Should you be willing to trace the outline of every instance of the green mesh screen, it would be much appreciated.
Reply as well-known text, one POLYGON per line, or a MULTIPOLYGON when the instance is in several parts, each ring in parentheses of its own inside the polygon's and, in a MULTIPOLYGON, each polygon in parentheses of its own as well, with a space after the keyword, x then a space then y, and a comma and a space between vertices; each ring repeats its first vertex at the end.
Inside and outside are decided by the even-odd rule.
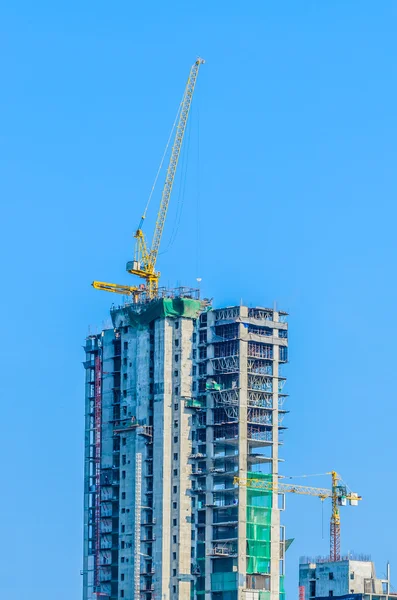
POLYGON ((284 575, 280 576, 280 600, 285 600, 285 594, 284 579, 284 575))
MULTIPOLYGON (((270 573, 271 539, 271 522, 272 500, 272 492, 268 490, 252 489, 247 486, 247 523, 246 527, 247 539, 247 574, 270 573)), ((272 475, 251 472, 247 472, 247 479, 252 478, 272 482, 272 475)), ((268 592, 260 592, 260 600, 265 600, 269 597, 268 592)))
POLYGON ((138 312, 135 308, 128 306, 111 311, 112 318, 116 312, 123 314, 126 323, 133 326, 145 325, 158 318, 175 317, 197 318, 204 308, 205 304, 198 300, 182 298, 165 298, 150 302, 147 306, 142 307, 142 310, 138 312))
POLYGON ((211 590, 214 592, 219 591, 223 592, 237 590, 237 573, 233 572, 222 572, 220 573, 211 573, 211 590))

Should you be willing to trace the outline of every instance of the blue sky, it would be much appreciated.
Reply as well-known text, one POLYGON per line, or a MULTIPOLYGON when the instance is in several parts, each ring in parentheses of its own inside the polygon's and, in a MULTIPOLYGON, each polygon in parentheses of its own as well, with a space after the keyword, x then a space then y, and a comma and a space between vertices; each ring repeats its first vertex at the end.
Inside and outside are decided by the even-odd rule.
MULTIPOLYGON (((335 468, 364 499, 360 508, 342 511, 342 549, 371 553, 381 575, 388 559, 397 571, 395 498, 396 420, 395 362, 396 316, 396 91, 396 3, 349 0, 173 3, 152 2, 17 2, 3 3, 0 12, 0 44, 2 68, 0 169, 2 272, 2 370, 3 426, 0 449, 3 460, 2 529, 0 595, 8 600, 68 600, 80 597, 81 580, 83 429, 83 339, 106 322, 113 297, 90 288, 93 279, 132 284, 123 267, 132 254, 132 237, 151 186, 190 65, 199 53, 208 61, 201 70, 185 151, 174 192, 159 263, 164 283, 194 285, 200 275, 203 291, 217 306, 242 302, 252 305, 278 305, 290 312, 289 404, 282 470, 285 474, 321 473, 335 468)), ((322 535, 320 500, 290 497, 285 515, 288 536, 296 538, 287 555, 287 599, 297 597, 298 555, 327 553, 329 506, 324 506, 324 539, 322 535)), ((147 221, 148 232, 153 226, 154 207, 147 221)), ((311 482, 326 485, 326 477, 311 482)))

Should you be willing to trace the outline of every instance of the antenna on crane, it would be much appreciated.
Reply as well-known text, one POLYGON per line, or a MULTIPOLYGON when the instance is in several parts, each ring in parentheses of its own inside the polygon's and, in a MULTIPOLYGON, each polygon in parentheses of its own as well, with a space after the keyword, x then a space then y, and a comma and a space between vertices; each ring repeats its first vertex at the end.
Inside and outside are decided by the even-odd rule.
MULTIPOLYGON (((128 286, 96 281, 91 284, 95 289, 132 296, 135 303, 139 300, 140 294, 145 293, 149 299, 157 297, 160 272, 156 270, 156 264, 175 177, 191 106, 200 66, 206 62, 201 58, 197 58, 190 70, 189 75, 178 111, 177 116, 160 165, 160 170, 176 123, 176 130, 167 171, 150 250, 145 235, 142 229, 146 215, 147 205, 141 218, 139 226, 134 235, 136 241, 133 261, 127 262, 126 269, 128 273, 135 275, 145 280, 145 284, 138 286, 128 286)), ((153 185, 149 198, 149 204, 153 191, 153 185)), ((159 174, 159 170, 155 179, 155 185, 159 174)))

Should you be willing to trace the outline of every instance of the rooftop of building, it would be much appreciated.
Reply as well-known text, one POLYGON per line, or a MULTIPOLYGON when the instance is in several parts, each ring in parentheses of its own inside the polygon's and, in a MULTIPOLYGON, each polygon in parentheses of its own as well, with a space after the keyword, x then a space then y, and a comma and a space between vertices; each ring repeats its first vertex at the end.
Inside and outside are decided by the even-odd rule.
MULTIPOLYGON (((391 599, 395 600, 397 596, 397 593, 381 594, 373 594, 355 593, 357 594, 352 594, 337 596, 331 596, 335 600, 386 600, 391 599)), ((316 597, 312 600, 329 600, 330 596, 316 597)))
POLYGON ((123 296, 124 300, 122 304, 112 306, 111 310, 117 310, 125 307, 126 306, 133 306, 138 311, 146 306, 164 299, 173 299, 178 298, 200 300, 200 288, 193 288, 182 286, 175 288, 168 288, 162 287, 158 288, 156 297, 150 297, 147 293, 145 286, 141 285, 138 290, 135 299, 131 296, 123 296))
POLYGON ((199 289, 181 287, 173 290, 159 290, 159 295, 154 298, 149 298, 144 294, 140 295, 138 301, 128 300, 121 305, 117 306, 113 305, 110 312, 114 327, 118 327, 122 325, 142 325, 147 324, 158 318, 167 317, 180 318, 178 317, 196 318, 204 311, 210 307, 210 300, 206 299, 200 300, 199 289))
POLYGON ((339 561, 331 561, 331 560, 329 555, 325 556, 301 556, 299 562, 300 566, 304 566, 314 564, 321 564, 335 562, 339 563, 342 562, 354 561, 363 562, 371 562, 371 556, 366 554, 357 553, 349 552, 349 554, 342 556, 339 561))

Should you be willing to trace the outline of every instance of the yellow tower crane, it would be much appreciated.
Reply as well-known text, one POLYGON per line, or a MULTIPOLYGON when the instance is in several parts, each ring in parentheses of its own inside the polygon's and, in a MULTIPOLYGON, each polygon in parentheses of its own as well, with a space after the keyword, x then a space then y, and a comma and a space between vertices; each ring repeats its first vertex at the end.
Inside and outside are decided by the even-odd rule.
POLYGON ((329 497, 332 501, 332 511, 330 523, 330 561, 340 561, 340 514, 339 507, 348 503, 353 506, 358 505, 358 501, 363 498, 357 494, 349 491, 336 471, 326 473, 332 477, 332 485, 331 489, 276 482, 272 482, 261 479, 234 477, 234 484, 252 489, 255 489, 283 494, 284 493, 293 493, 318 497, 323 501, 329 497))
POLYGON ((164 185, 151 246, 149 249, 142 227, 146 216, 147 206, 141 220, 139 226, 134 235, 136 242, 135 247, 134 260, 127 262, 126 271, 145 280, 146 284, 138 286, 131 286, 95 281, 91 285, 96 289, 126 295, 131 295, 137 301, 141 293, 145 292, 148 298, 155 298, 158 293, 158 287, 160 272, 155 269, 170 199, 189 115, 196 83, 200 67, 205 61, 201 58, 197 58, 190 71, 179 110, 179 116, 164 185))

